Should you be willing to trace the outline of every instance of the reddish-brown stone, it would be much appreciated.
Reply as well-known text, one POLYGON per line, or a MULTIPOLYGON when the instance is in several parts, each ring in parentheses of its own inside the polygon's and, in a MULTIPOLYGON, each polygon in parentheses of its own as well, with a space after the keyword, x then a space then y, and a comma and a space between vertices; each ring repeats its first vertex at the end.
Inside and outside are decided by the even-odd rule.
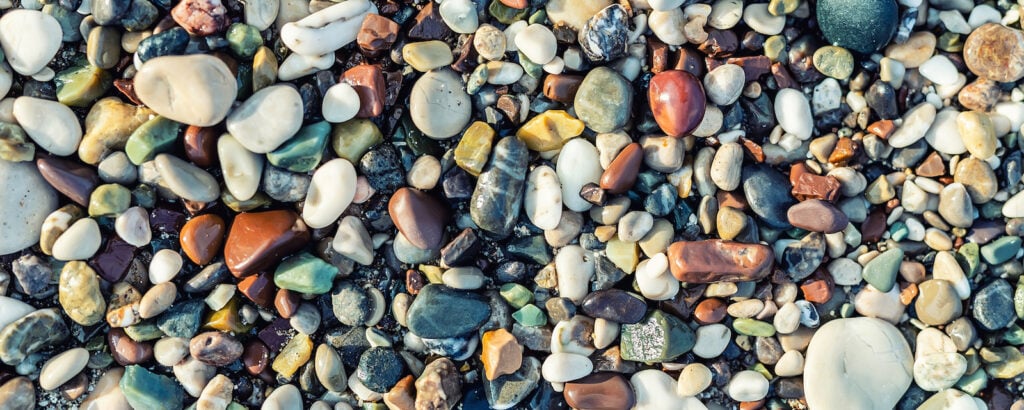
POLYGON ((575 409, 586 410, 630 410, 635 404, 635 396, 632 388, 623 375, 611 372, 602 372, 589 375, 581 379, 566 383, 564 387, 564 397, 568 405, 575 409))
POLYGON ((190 125, 186 130, 184 134, 184 144, 186 157, 193 163, 198 166, 204 168, 211 167, 217 160, 216 143, 221 131, 216 127, 201 127, 190 125))
POLYGON ((765 155, 762 147, 753 141, 746 138, 741 137, 740 141, 747 153, 755 162, 760 163, 765 162, 765 155))
POLYGON ((810 199, 799 203, 789 208, 787 212, 788 221, 795 227, 815 232, 832 233, 841 231, 848 225, 849 221, 846 215, 829 202, 816 199, 810 199))
POLYGON ((122 328, 112 328, 107 334, 107 340, 111 355, 116 362, 123 366, 133 365, 147 362, 153 358, 153 348, 151 344, 143 342, 136 342, 129 337, 122 328))
POLYGON ((709 57, 714 58, 722 58, 731 56, 739 47, 739 39, 733 31, 727 30, 709 29, 707 38, 703 43, 699 45, 698 49, 709 57))
POLYGON ((295 313, 298 308, 300 301, 299 295, 286 289, 279 289, 276 294, 274 300, 274 306, 281 317, 286 318, 290 318, 295 313))
POLYGON ((776 62, 771 67, 772 74, 779 88, 779 89, 788 88, 799 88, 799 84, 793 79, 792 75, 786 67, 782 63, 776 62))
POLYGON ((748 207, 748 203, 740 190, 730 191, 718 190, 715 195, 720 207, 721 208, 726 206, 741 210, 746 210, 748 207))
POLYGON ((830 275, 818 270, 799 287, 804 295, 804 299, 813 303, 822 304, 831 299, 834 291, 834 284, 830 275))
POLYGON ((871 124, 867 127, 867 131, 883 139, 887 139, 895 130, 895 123, 891 120, 880 120, 871 124))
POLYGON ((258 271, 270 268, 284 257, 302 248, 310 239, 310 233, 306 226, 295 212, 288 210, 269 211, 250 213, 242 213, 235 217, 224 248, 224 260, 233 275, 240 277, 250 275, 258 271))
POLYGON ((356 41, 361 50, 370 55, 374 55, 390 48, 397 38, 398 33, 400 26, 389 18, 376 14, 368 14, 364 19, 361 28, 357 35, 356 41))
POLYGON ((860 150, 860 144, 849 137, 838 138, 835 146, 828 159, 829 163, 839 166, 844 166, 856 157, 860 150))
POLYGON ((99 178, 95 170, 77 162, 45 155, 39 157, 36 161, 36 165, 41 175, 53 188, 79 205, 88 206, 91 193, 99 183, 99 178))
POLYGON ((727 304, 719 298, 708 298, 698 303, 694 310, 693 315, 697 322, 702 325, 706 325, 721 322, 727 314, 727 304))
POLYGON ((945 168, 945 164, 941 156, 936 152, 932 152, 915 170, 916 175, 924 177, 937 177, 945 175, 946 171, 945 168))
POLYGON ((621 194, 627 192, 634 184, 643 161, 643 149, 639 143, 631 143, 622 150, 609 165, 600 178, 600 187, 610 193, 615 194, 621 194))
POLYGON ((252 338, 246 345, 241 358, 246 371, 252 375, 259 375, 266 368, 269 361, 269 350, 265 344, 260 341, 252 338))
POLYGON ((133 79, 114 79, 113 82, 114 87, 124 96, 133 103, 137 105, 144 105, 138 97, 135 91, 133 79))
POLYGON ((449 212, 447 207, 435 198, 424 192, 410 188, 400 188, 391 198, 388 205, 388 210, 394 224, 410 243, 421 249, 434 249, 440 247, 449 212))
POLYGON ((886 224, 887 216, 883 208, 876 208, 875 210, 868 214, 867 218, 862 222, 861 227, 862 238, 864 243, 876 242, 880 240, 887 227, 886 224))
POLYGON ((271 307, 276 290, 273 281, 273 277, 270 273, 264 272, 259 274, 246 277, 238 282, 238 291, 255 303, 266 308, 271 307))
POLYGON ((422 273, 417 270, 413 269, 406 270, 406 287, 409 293, 414 296, 418 294, 419 292, 427 283, 426 279, 422 273))
POLYGON ((222 218, 214 214, 204 214, 193 218, 186 222, 180 233, 180 246, 188 258, 198 265, 205 265, 211 262, 220 252, 226 230, 226 224, 222 218))
POLYGON ((703 56, 700 52, 688 46, 685 46, 679 49, 678 57, 672 69, 685 71, 699 78, 702 78, 706 72, 706 69, 703 56))
POLYGON ((997 82, 984 78, 978 78, 978 79, 962 88, 958 95, 958 100, 962 106, 970 110, 981 111, 986 112, 992 110, 1002 94, 1002 90, 997 82))
POLYGON ((670 52, 667 45, 654 39, 648 39, 647 46, 648 50, 648 54, 650 57, 650 69, 652 73, 656 74, 668 69, 670 56, 670 52))
POLYGON ((363 118, 370 118, 375 117, 383 113, 386 84, 381 68, 376 65, 362 64, 351 68, 342 75, 340 80, 349 84, 354 88, 359 97, 360 103, 360 107, 356 117, 363 118))
POLYGON ((770 274, 774 261, 773 253, 770 247, 760 244, 750 244, 713 239, 698 241, 680 241, 669 245, 668 256, 672 274, 680 281, 690 283, 698 283, 752 281, 761 279, 770 274))
POLYGON ((230 23, 227 10, 220 0, 182 0, 172 9, 170 13, 174 20, 190 34, 198 36, 205 36, 217 33, 225 30, 230 23))
POLYGON ((838 196, 841 184, 834 176, 821 176, 814 174, 808 169, 804 163, 798 162, 791 167, 789 178, 792 186, 791 194, 799 200, 818 199, 833 202, 838 196))
POLYGON ((226 366, 239 358, 243 353, 243 345, 229 333, 217 331, 209 331, 198 334, 191 339, 189 345, 189 351, 191 356, 197 360, 208 365, 217 367, 226 366))
POLYGON ((554 101, 565 103, 573 103, 577 91, 583 80, 583 76, 566 74, 550 74, 545 77, 543 85, 543 92, 545 96, 554 101))
POLYGON ((674 70, 668 70, 655 75, 650 80, 648 97, 651 109, 658 124, 663 131, 670 136, 679 137, 686 136, 701 123, 705 112, 706 98, 703 88, 698 78, 686 71, 674 70))
POLYGON ((727 59, 724 63, 738 65, 743 68, 746 82, 750 82, 758 80, 760 77, 770 72, 772 63, 768 57, 762 55, 760 56, 737 57, 727 59))
POLYGON ((406 375, 395 384, 388 392, 383 395, 383 400, 389 410, 412 410, 416 409, 415 402, 416 391, 415 386, 415 380, 412 375, 406 375))

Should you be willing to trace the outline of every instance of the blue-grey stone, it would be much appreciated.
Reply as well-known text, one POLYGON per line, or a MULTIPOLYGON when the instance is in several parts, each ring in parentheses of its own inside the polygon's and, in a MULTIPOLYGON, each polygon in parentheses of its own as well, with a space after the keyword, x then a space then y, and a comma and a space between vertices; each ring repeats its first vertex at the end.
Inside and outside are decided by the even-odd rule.
POLYGON ((1004 279, 996 279, 976 292, 974 296, 972 311, 972 317, 984 330, 993 331, 1003 329, 1012 324, 1016 318, 1013 297, 1014 290, 1004 279))
POLYGON ((777 229, 787 229, 791 227, 786 217, 789 207, 796 203, 795 199, 790 195, 791 185, 787 177, 764 163, 745 167, 742 171, 743 192, 752 211, 768 226, 777 229))
POLYGON ((487 321, 491 313, 491 309, 486 298, 479 294, 457 290, 443 285, 431 284, 424 287, 415 298, 409 308, 407 315, 408 329, 421 338, 441 339, 465 335, 476 330, 487 321))
POLYGON ((469 205, 471 218, 480 228, 497 236, 504 237, 508 235, 518 218, 521 206, 529 157, 529 153, 525 143, 515 136, 509 136, 498 141, 493 150, 493 155, 486 167, 479 177, 469 205))

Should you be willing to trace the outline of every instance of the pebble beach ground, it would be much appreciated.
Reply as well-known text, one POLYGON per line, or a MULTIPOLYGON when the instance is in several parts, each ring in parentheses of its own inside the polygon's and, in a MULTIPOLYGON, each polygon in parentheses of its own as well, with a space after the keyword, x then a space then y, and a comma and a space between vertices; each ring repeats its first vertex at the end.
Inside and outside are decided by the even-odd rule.
POLYGON ((1024 140, 1024 2, 947 0, 442 0, 0 0, 0 409, 394 410, 505 409, 648 410, 738 409, 1024 410, 1024 140))

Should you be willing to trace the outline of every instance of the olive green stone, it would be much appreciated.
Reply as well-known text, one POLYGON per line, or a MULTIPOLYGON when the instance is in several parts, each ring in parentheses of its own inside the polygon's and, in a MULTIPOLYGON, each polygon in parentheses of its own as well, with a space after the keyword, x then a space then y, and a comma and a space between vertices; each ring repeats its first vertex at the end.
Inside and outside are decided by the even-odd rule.
POLYGON ((787 45, 785 37, 781 35, 774 35, 776 36, 771 36, 766 39, 763 46, 765 56, 769 58, 773 62, 778 61, 780 57, 785 50, 787 45))
POLYGON ((972 396, 983 390, 987 387, 988 376, 984 370, 979 369, 974 372, 963 376, 955 385, 956 388, 972 396))
POLYGON ((531 327, 537 327, 547 324, 547 320, 545 314, 536 306, 532 304, 528 304, 511 314, 514 320, 521 325, 531 327))
POLYGON ((817 70, 826 75, 841 80, 845 80, 852 74, 854 66, 853 56, 849 51, 841 47, 835 46, 825 46, 816 50, 812 58, 813 64, 817 70))
POLYGON ((370 119, 357 118, 333 126, 331 134, 331 144, 334 151, 338 157, 346 159, 353 163, 358 163, 362 156, 373 146, 383 142, 383 135, 377 126, 370 119))
POLYGON ((88 209, 89 216, 96 217, 104 216, 107 217, 114 217, 124 212, 130 205, 132 196, 131 191, 119 184, 105 184, 97 187, 91 194, 88 209))
POLYGON ((1003 332, 1003 341, 1009 344, 1016 346, 1024 345, 1024 330, 1018 324, 1013 324, 1003 332))
POLYGON ((143 342, 162 338, 166 334, 156 325, 155 321, 147 320, 124 328, 125 333, 133 340, 139 342, 143 342))
POLYGON ((543 24, 547 23, 547 13, 545 9, 537 9, 528 19, 528 24, 543 24))
POLYGON ((770 337, 775 335, 775 329, 772 324, 754 319, 746 318, 738 318, 733 321, 733 328, 737 333, 750 336, 763 337, 770 337))
POLYGON ((113 27, 101 26, 97 26, 90 31, 87 42, 87 58, 90 64, 101 69, 110 69, 116 66, 120 59, 121 45, 121 36, 120 31, 113 27))
POLYGON ((329 123, 323 121, 301 127, 297 134, 277 149, 267 154, 267 159, 272 165, 294 172, 305 173, 314 170, 321 161, 331 127, 329 123))
POLYGON ((151 118, 153 112, 147 108, 125 103, 115 97, 108 97, 98 101, 93 105, 85 119, 85 131, 78 151, 80 159, 87 164, 95 165, 102 159, 113 151, 123 149, 128 138, 135 129, 151 118))
POLYGON ((1022 245, 1022 241, 1020 237, 1012 236, 1005 236, 991 242, 982 247, 980 251, 981 255, 987 263, 994 265, 1003 263, 1016 256, 1022 245))
POLYGON ((534 62, 529 60, 527 56, 520 51, 519 50, 518 55, 520 64, 526 74, 533 78, 539 78, 544 75, 543 66, 534 62))
POLYGON ((898 248, 892 248, 880 254, 864 265, 863 274, 864 280, 883 293, 888 292, 894 287, 899 269, 903 259, 904 253, 902 249, 898 248))
POLYGON ((322 294, 330 291, 334 279, 339 272, 338 268, 311 254, 304 252, 284 260, 277 268, 274 275, 274 282, 279 288, 286 289, 305 294, 322 294))
POLYGON ((466 82, 466 90, 467 94, 472 95, 479 91, 481 87, 486 84, 489 74, 489 70, 486 64, 480 64, 472 71, 466 82))
POLYGON ((959 34, 946 31, 937 38, 936 45, 937 49, 950 53, 958 53, 962 51, 964 46, 964 38, 959 34))
POLYGON ((30 161, 34 158, 35 146, 21 127, 15 124, 0 122, 0 160, 12 162, 30 161))
POLYGON ((497 20, 506 25, 514 23, 515 21, 524 19, 527 15, 529 9, 516 9, 506 6, 498 0, 492 0, 488 8, 489 13, 497 20))
POLYGON ((577 118, 595 132, 604 133, 615 131, 626 125, 632 109, 634 91, 629 81, 621 75, 607 67, 599 67, 590 71, 581 83, 575 95, 573 107, 577 118))
POLYGON ((625 360, 644 362, 660 362, 673 360, 690 350, 695 345, 695 334, 684 322, 675 316, 658 310, 651 310, 640 323, 620 325, 620 356, 625 360))
POLYGON ((136 409, 165 410, 175 410, 183 408, 183 402, 184 392, 180 385, 172 378, 153 373, 143 367, 136 365, 127 366, 118 385, 129 405, 136 409))
POLYGON ((1000 346, 1002 347, 988 348, 994 353, 999 356, 999 361, 987 364, 985 368, 986 372, 992 377, 998 379, 1010 379, 1024 373, 1024 355, 1018 349, 1011 346, 1000 346))
POLYGON ((82 61, 82 65, 72 67, 59 72, 54 79, 56 86, 56 95, 59 103, 74 107, 87 107, 94 101, 106 94, 112 84, 112 75, 106 71, 82 61))
POLYGON ((776 16, 782 16, 794 12, 798 7, 800 3, 798 0, 770 0, 768 8, 769 13, 776 16))
POLYGON ((177 122, 162 116, 157 116, 144 123, 130 135, 125 145, 125 151, 130 161, 137 166, 145 162, 153 160, 158 154, 170 151, 173 147, 177 139, 181 124, 177 122))
POLYGON ((94 325, 102 321, 105 315, 106 303, 100 289, 99 279, 97 273, 83 261, 71 261, 64 265, 60 273, 58 291, 58 300, 68 317, 75 322, 84 326, 94 325))
POLYGON ((276 82, 279 65, 277 60, 272 50, 265 46, 260 46, 257 50, 253 58, 252 71, 252 88, 254 92, 273 84, 276 82))
POLYGON ((514 308, 519 309, 533 301, 533 293, 529 289, 522 285, 514 283, 508 283, 503 285, 502 285, 499 291, 501 296, 514 308))
POLYGON ((263 45, 263 41, 259 31, 256 27, 241 23, 234 23, 227 29, 226 37, 229 47, 233 53, 241 57, 246 58, 254 56, 259 48, 263 45))
POLYGON ((495 132, 488 124, 478 121, 470 125, 465 132, 454 152, 456 164, 474 176, 479 176, 487 162, 491 151, 495 132))
POLYGON ((978 244, 974 242, 968 242, 961 245, 957 252, 957 260, 968 277, 973 277, 977 272, 980 265, 980 249, 978 244))
POLYGON ((230 191, 225 189, 221 194, 221 201, 230 209, 236 212, 245 212, 269 205, 272 203, 272 199, 263 192, 258 192, 250 199, 243 201, 239 200, 230 194, 230 191))

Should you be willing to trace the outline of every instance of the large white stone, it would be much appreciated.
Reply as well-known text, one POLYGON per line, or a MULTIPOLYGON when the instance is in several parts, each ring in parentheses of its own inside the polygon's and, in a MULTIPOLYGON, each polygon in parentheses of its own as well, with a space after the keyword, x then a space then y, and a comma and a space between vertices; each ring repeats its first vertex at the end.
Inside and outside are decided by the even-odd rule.
POLYGON ((20 251, 35 244, 39 241, 43 221, 57 206, 57 194, 42 177, 32 162, 11 162, 0 160, 0 230, 3 234, 3 240, 0 240, 0 256, 20 251))
POLYGON ((459 133, 470 121, 472 105, 471 99, 465 91, 465 85, 460 77, 448 69, 441 69, 426 73, 418 79, 411 90, 409 102, 409 110, 410 116, 417 128, 429 137, 436 139, 448 139, 459 133))
POLYGON ((18 123, 38 146, 58 156, 67 156, 75 153, 82 138, 83 132, 77 117, 71 109, 59 102, 31 97, 22 96, 15 99, 13 106, 13 114, 18 123))
POLYGON ((351 203, 355 194, 357 178, 355 169, 349 161, 341 158, 337 158, 327 162, 315 171, 308 189, 302 214, 303 219, 311 228, 322 228, 334 223, 337 219, 351 203))
POLYGON ((52 252, 55 259, 63 261, 82 260, 90 259, 99 249, 101 242, 101 235, 99 227, 96 221, 91 218, 82 218, 73 223, 67 230, 58 237, 53 246, 52 252))
POLYGON ((911 384, 913 364, 912 353, 908 344, 896 327, 879 319, 858 317, 832 320, 821 327, 814 335, 807 349, 804 374, 804 388, 808 406, 813 409, 826 409, 843 402, 845 408, 870 409, 892 409, 911 384))
POLYGON ((569 141, 563 146, 556 163, 556 171, 562 187, 562 200, 566 207, 572 211, 581 212, 589 210, 593 205, 582 198, 579 194, 582 187, 589 183, 598 183, 603 172, 599 160, 599 154, 595 146, 584 138, 577 138, 569 141))
POLYGON ((803 93, 798 90, 790 88, 785 88, 778 92, 775 100, 774 111, 779 124, 786 132, 793 134, 801 140, 806 140, 811 136, 813 129, 813 118, 811 112, 809 101, 803 93))
POLYGON ((579 304, 589 292, 589 283, 595 271, 595 266, 593 258, 588 251, 577 245, 570 245, 560 249, 555 258, 559 296, 572 300, 574 304, 579 304))
POLYGON ((63 33, 59 23, 54 17, 35 10, 18 9, 9 11, 0 18, 0 44, 11 67, 20 74, 28 76, 36 74, 44 68, 55 55, 61 46, 63 33))
POLYGON ((367 0, 348 0, 323 9, 294 22, 284 24, 281 30, 281 40, 288 48, 297 53, 309 56, 318 56, 333 52, 354 41, 366 16, 378 12, 377 7, 367 0))
POLYGON ((276 85, 261 89, 255 93, 230 114, 227 118, 226 125, 228 132, 235 137, 240 144, 253 153, 262 154, 272 151, 296 134, 302 125, 303 107, 301 96, 295 88, 289 85, 276 85))
POLYGON ((201 54, 182 56, 167 56, 157 57, 146 61, 134 78, 135 91, 140 100, 151 109, 159 114, 172 120, 187 124, 206 127, 216 125, 226 117, 237 94, 236 80, 224 62, 213 56, 201 54))
POLYGON ((667 409, 678 410, 704 410, 708 408, 696 397, 684 397, 677 392, 677 381, 663 371, 655 369, 646 369, 633 374, 629 379, 635 393, 635 405, 632 410, 663 410, 667 409))
POLYGON ((552 230, 558 226, 562 213, 562 192, 556 172, 548 166, 542 165, 533 169, 528 175, 524 199, 524 208, 527 216, 532 223, 543 230, 552 230))

